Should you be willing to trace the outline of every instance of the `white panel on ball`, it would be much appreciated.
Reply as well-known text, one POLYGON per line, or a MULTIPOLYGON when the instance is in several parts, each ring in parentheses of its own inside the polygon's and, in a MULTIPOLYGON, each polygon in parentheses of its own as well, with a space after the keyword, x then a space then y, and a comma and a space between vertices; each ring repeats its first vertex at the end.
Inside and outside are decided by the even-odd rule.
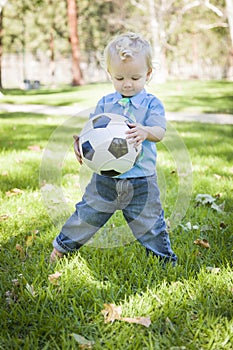
POLYGON ((104 113, 95 116, 88 121, 81 132, 79 140, 79 147, 84 163, 95 172, 104 175, 112 177, 126 172, 133 167, 140 156, 141 152, 141 145, 135 148, 134 144, 130 144, 128 140, 126 140, 126 131, 129 130, 128 122, 129 122, 127 118, 121 115, 108 113, 104 113))

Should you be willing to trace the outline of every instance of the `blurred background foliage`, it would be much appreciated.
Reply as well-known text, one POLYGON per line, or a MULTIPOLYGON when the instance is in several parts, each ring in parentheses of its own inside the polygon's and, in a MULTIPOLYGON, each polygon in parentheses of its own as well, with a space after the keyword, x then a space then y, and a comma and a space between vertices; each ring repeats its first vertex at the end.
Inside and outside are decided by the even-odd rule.
MULTIPOLYGON (((3 4, 1 14, 0 27, 1 62, 11 55, 17 59, 17 54, 22 60, 22 79, 27 79, 28 55, 38 63, 46 58, 48 69, 48 78, 55 78, 60 59, 67 59, 84 72, 84 82, 93 80, 85 73, 91 66, 90 73, 101 68, 101 54, 108 41, 115 35, 127 31, 141 32, 151 43, 153 48, 155 61, 160 65, 160 78, 164 81, 171 77, 191 78, 232 79, 233 74, 232 23, 233 0, 98 0, 94 1, 88 0, 13 0, 0 0, 3 4), (70 30, 72 24, 76 32, 70 30)), ((68 67, 73 73, 72 85, 79 85, 83 84, 82 73, 75 77, 74 69, 68 67)), ((96 80, 103 80, 105 76, 100 74, 96 80)), ((7 65, 6 60, 2 67, 2 72, 7 65)))

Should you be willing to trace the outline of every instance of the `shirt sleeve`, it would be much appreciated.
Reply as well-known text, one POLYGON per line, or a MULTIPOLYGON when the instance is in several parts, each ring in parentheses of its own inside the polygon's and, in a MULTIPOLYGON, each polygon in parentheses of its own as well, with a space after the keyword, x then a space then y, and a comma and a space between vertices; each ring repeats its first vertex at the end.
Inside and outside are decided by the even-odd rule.
POLYGON ((148 111, 146 121, 146 125, 149 126, 158 126, 164 129, 166 129, 166 122, 165 113, 165 109, 161 101, 154 97, 151 101, 148 107, 148 111))

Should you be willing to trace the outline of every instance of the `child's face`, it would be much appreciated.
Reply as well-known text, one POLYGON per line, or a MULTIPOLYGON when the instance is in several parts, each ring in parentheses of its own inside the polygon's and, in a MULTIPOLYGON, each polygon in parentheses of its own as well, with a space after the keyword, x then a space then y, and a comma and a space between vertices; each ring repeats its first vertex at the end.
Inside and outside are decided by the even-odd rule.
POLYGON ((112 59, 111 66, 109 69, 109 73, 111 77, 114 86, 116 90, 122 95, 128 97, 134 96, 138 93, 143 89, 151 74, 151 69, 148 69, 144 55, 141 54, 136 57, 127 57, 124 61, 117 57, 117 58, 112 59))

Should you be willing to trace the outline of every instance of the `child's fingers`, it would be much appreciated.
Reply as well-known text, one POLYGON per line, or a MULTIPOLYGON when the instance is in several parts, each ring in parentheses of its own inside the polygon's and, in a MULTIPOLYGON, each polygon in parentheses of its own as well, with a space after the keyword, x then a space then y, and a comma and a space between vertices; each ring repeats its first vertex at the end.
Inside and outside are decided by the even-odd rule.
POLYGON ((75 139, 74 144, 74 151, 77 159, 80 164, 82 164, 82 159, 79 147, 79 136, 77 135, 73 135, 74 141, 75 139))
POLYGON ((127 126, 128 126, 130 130, 127 130, 126 133, 129 133, 131 129, 136 127, 136 124, 134 123, 127 122, 127 126))
POLYGON ((80 153, 79 146, 79 141, 78 143, 79 139, 78 137, 73 139, 75 139, 74 145, 74 149, 75 153, 80 153))

